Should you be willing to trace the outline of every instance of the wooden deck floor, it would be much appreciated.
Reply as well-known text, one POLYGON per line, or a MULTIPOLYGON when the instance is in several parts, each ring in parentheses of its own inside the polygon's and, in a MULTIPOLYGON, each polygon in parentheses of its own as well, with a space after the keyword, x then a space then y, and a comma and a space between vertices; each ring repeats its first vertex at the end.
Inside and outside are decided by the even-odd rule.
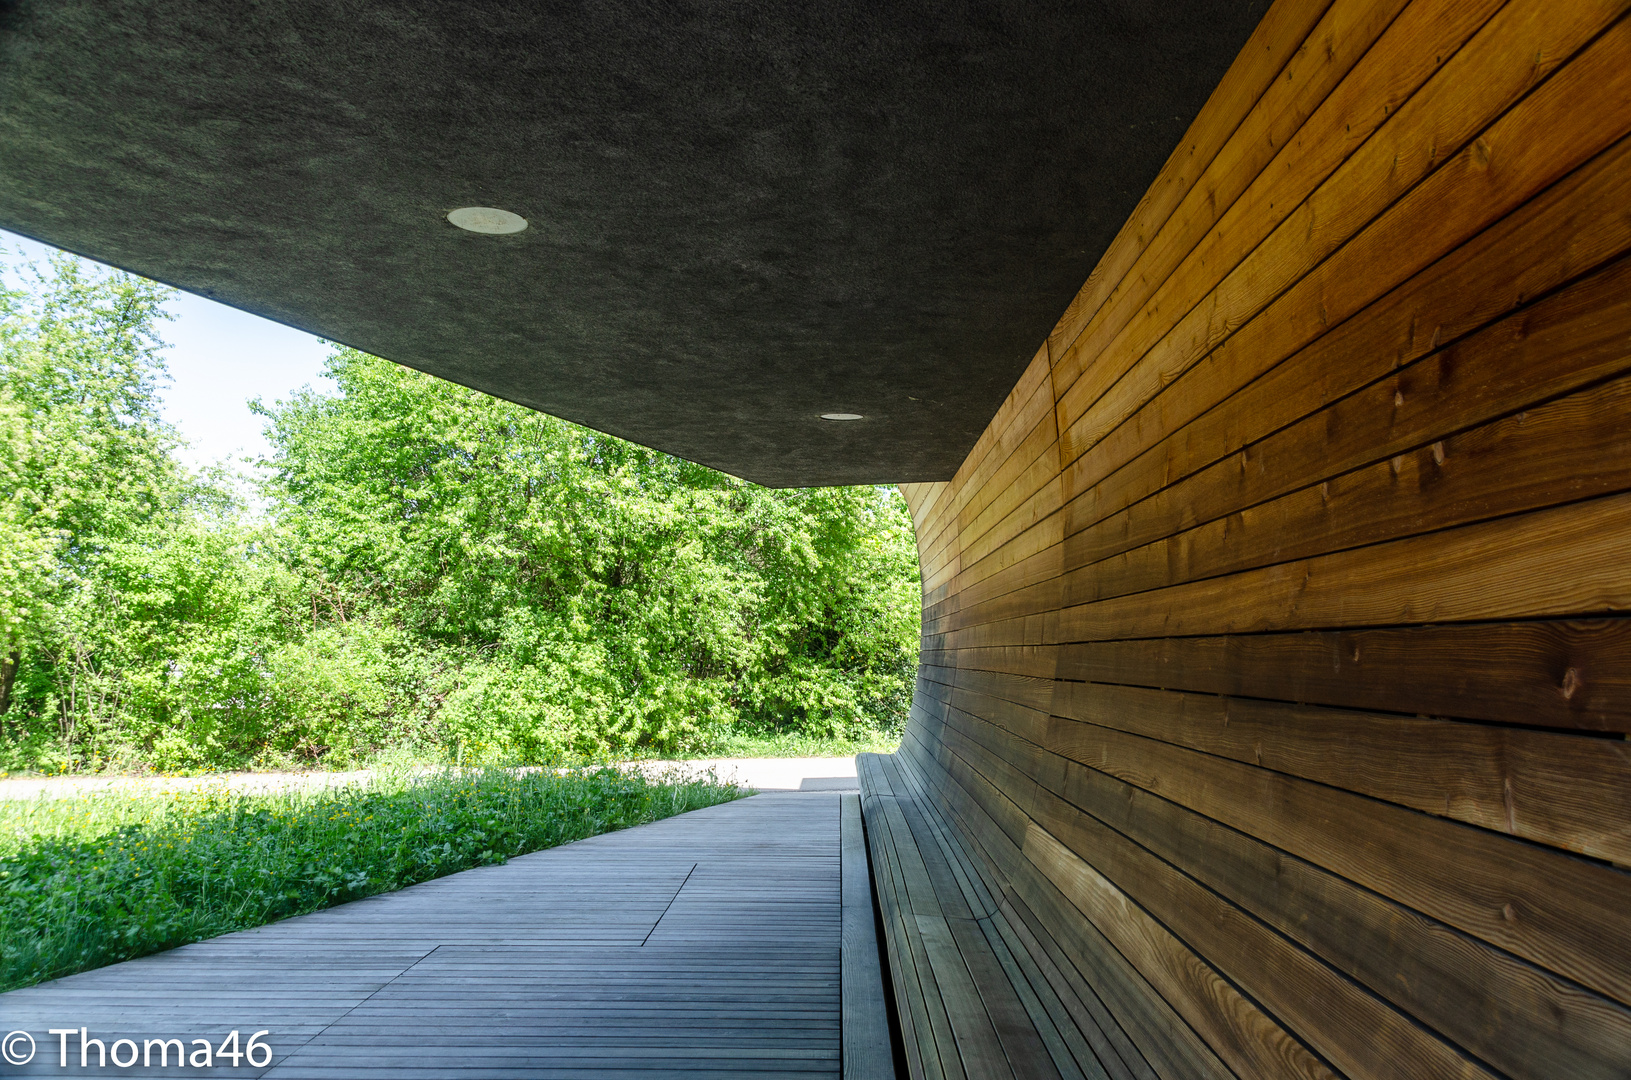
MULTIPOLYGON (((27 1030, 38 1042, 37 1056, 26 1068, 0 1065, 0 1075, 59 1075, 59 1038, 47 1029, 68 1028, 69 1067, 79 1072, 79 1027, 111 1046, 114 1039, 211 1038, 266 1029, 275 1056, 266 1068, 216 1066, 221 1075, 278 1078, 554 1078, 834 1076, 840 1068, 840 794, 822 792, 766 794, 482 868, 314 914, 0 996, 0 1031, 27 1030)), ((174 1067, 170 1066, 127 1070, 145 1075, 211 1075, 208 1069, 174 1067)))

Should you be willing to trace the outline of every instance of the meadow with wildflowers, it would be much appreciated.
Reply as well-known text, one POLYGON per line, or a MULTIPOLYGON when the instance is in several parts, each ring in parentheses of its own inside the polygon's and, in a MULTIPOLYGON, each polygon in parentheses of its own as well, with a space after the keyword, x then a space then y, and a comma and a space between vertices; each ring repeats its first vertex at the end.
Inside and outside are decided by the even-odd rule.
POLYGON ((558 772, 486 768, 376 776, 367 785, 261 793, 237 793, 221 787, 150 794, 115 790, 77 797, 0 801, 0 992, 342 903, 579 839, 739 798, 745 792, 707 776, 646 776, 609 767, 558 772))

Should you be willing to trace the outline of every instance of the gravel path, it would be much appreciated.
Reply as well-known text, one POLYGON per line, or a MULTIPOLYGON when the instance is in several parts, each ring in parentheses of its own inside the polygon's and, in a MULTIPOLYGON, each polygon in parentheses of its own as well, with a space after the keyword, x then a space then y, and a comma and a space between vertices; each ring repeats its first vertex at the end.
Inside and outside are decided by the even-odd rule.
MULTIPOLYGON (((73 776, 0 780, 0 799, 70 796, 111 789, 151 792, 222 786, 242 792, 269 791, 303 787, 330 787, 366 782, 371 774, 367 769, 341 772, 297 772, 225 773, 191 777, 129 777, 73 776)), ((829 791, 858 790, 854 757, 831 758, 744 758, 702 759, 682 762, 658 761, 631 763, 649 775, 677 767, 693 772, 712 768, 721 779, 760 790, 825 790, 829 791)))

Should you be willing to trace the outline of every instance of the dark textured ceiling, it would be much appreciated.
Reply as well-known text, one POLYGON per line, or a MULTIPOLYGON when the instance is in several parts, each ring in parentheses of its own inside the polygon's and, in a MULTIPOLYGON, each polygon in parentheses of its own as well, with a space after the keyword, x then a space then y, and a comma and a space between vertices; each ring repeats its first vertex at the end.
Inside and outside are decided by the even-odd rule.
POLYGON ((1267 4, 1261 0, 957 3, 834 0, 818 3, 485 2, 0 0, 0 225, 473 387, 767 484, 785 485, 942 479, 952 474, 1239 49, 1267 4), (526 232, 496 238, 459 231, 444 216, 460 205, 505 207, 530 219, 526 232), (859 423, 820 421, 825 410, 864 413, 859 423))

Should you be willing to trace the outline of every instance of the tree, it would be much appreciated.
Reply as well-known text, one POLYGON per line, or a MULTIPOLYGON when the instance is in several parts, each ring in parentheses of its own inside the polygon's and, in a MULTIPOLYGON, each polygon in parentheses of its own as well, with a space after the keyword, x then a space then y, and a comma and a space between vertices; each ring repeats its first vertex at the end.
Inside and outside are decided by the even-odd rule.
POLYGON ((0 393, 0 734, 4 734, 4 717, 8 711, 21 661, 21 645, 31 625, 37 620, 44 600, 58 538, 53 531, 42 527, 30 504, 27 465, 31 458, 32 438, 22 410, 8 394, 0 393))
POLYGON ((0 331, 0 472, 8 483, 0 523, 9 541, 2 571, 7 588, 0 650, 0 716, 13 709, 19 690, 56 713, 64 738, 71 738, 97 665, 85 633, 100 563, 112 545, 129 538, 175 498, 181 476, 171 454, 176 438, 160 416, 158 392, 164 373, 156 327, 168 289, 128 274, 91 272, 75 257, 60 255, 34 276, 34 290, 8 294, 0 331))

